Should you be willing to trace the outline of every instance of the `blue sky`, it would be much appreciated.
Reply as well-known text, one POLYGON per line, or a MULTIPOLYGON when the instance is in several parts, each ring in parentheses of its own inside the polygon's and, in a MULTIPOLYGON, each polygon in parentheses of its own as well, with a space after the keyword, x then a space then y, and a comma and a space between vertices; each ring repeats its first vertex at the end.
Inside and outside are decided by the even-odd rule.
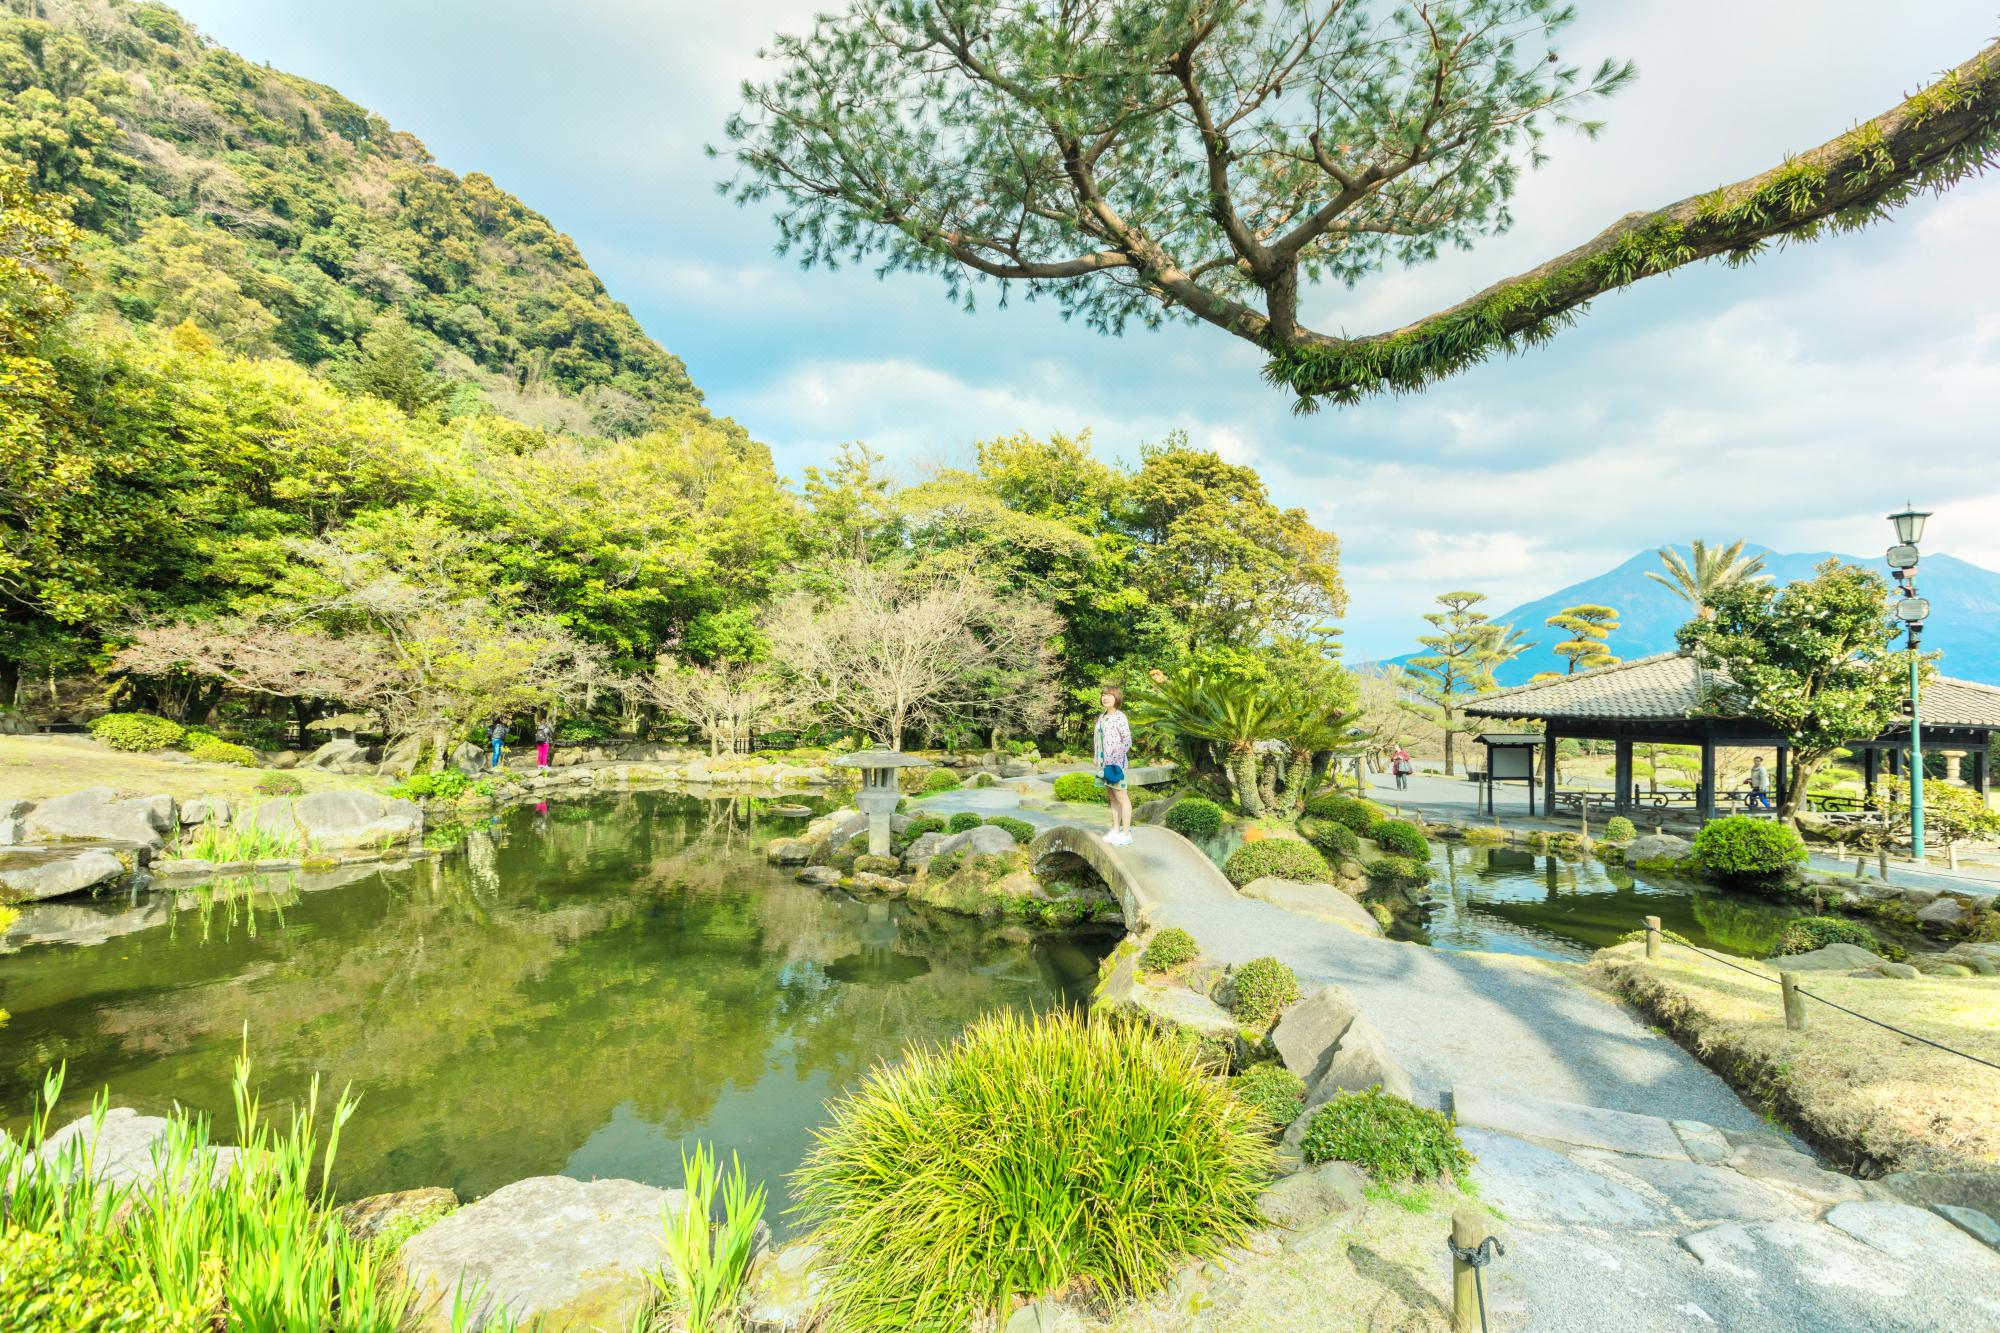
MULTIPOLYGON (((522 0, 178 0, 199 27, 242 54, 331 84, 421 138, 447 168, 485 171, 574 237, 600 275, 659 341, 684 359, 712 405, 770 444, 783 471, 826 460, 842 440, 867 440, 906 478, 968 457, 974 440, 1018 429, 1092 431, 1100 451, 1125 457, 1174 429, 1262 470, 1280 501, 1301 506, 1343 538, 1354 656, 1387 656, 1409 648, 1427 599, 1448 588, 1477 587, 1503 607, 1610 567, 1636 550, 1699 536, 1868 554, 1887 544, 1884 514, 1908 496, 1937 511, 1927 545, 2000 568, 2000 177, 1914 204, 1887 226, 1778 253, 1743 271, 1705 265, 1608 297, 1550 348, 1485 366, 1428 392, 1299 418, 1259 380, 1256 351, 1213 330, 1180 328, 1110 339, 1062 321, 1046 302, 960 313, 931 278, 801 270, 773 253, 767 219, 716 197, 722 165, 704 157, 771 32, 800 30, 833 0, 572 0, 559 7, 522 0)), ((1555 137, 1552 163, 1523 181, 1513 232, 1419 269, 1311 296, 1308 323, 1358 333, 1392 327, 1575 245, 1615 219, 1758 171, 1883 109, 2000 32, 1994 0, 1930 0, 1889 10, 1860 0, 1583 0, 1563 52, 1586 67, 1605 55, 1634 58, 1641 78, 1607 106, 1601 138, 1555 137)))

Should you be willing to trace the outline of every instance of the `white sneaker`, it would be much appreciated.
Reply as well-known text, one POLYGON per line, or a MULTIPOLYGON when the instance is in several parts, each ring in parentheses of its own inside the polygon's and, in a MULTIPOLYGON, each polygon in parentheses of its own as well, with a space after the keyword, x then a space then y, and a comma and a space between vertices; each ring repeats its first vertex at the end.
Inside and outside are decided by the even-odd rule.
POLYGON ((1108 839, 1112 844, 1121 846, 1128 845, 1133 841, 1129 832, 1113 832, 1108 839))

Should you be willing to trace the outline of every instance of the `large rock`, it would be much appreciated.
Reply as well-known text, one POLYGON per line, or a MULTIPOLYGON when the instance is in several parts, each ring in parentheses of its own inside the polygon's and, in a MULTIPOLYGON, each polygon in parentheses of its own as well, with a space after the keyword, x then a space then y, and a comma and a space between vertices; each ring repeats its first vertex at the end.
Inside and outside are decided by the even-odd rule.
POLYGON ((23 830, 31 840, 84 840, 126 843, 157 850, 163 845, 160 798, 126 798, 110 787, 97 787, 41 801, 26 817, 23 830))
POLYGON ((181 805, 179 813, 179 822, 184 827, 199 827, 212 820, 218 823, 227 823, 231 816, 231 806, 227 800, 219 797, 193 798, 181 805))
POLYGON ((0 903, 32 902, 75 894, 118 879, 127 873, 125 865, 113 853, 100 849, 89 849, 70 855, 39 856, 31 853, 19 853, 0 859, 0 903))
POLYGON ((1363 1203, 1366 1178, 1352 1163, 1332 1161, 1280 1178, 1258 1197, 1257 1206, 1264 1219, 1272 1225, 1292 1230, 1302 1229, 1324 1218, 1359 1208, 1363 1203))
POLYGON ((781 866, 804 865, 811 860, 815 849, 810 839, 804 837, 786 838, 788 837, 773 838, 766 846, 767 863, 781 866))
POLYGON ((1905 1204, 1867 1201, 1839 1203, 1825 1214, 1824 1221, 1864 1244, 1894 1258, 1947 1267, 1964 1264, 1986 1265, 1992 1258, 1982 1243, 1949 1221, 1928 1210, 1905 1204))
POLYGON ((787 1333, 808 1327, 823 1298, 828 1274, 819 1245, 800 1240, 766 1255, 755 1264, 746 1283, 743 1302, 746 1324, 761 1333, 787 1333))
MULTIPOLYGON (((100 1125, 90 1115, 72 1121, 47 1136, 37 1154, 41 1163, 64 1171, 87 1158, 91 1178, 110 1185, 129 1185, 142 1189, 159 1179, 171 1123, 163 1117, 141 1115, 131 1108, 119 1107, 106 1110, 100 1125)), ((240 1151, 232 1147, 214 1147, 206 1150, 210 1170, 217 1178, 227 1173, 240 1151)))
POLYGON ((26 841, 25 821, 27 815, 32 808, 32 803, 24 800, 0 802, 0 846, 16 845, 26 841))
POLYGON ((408 774, 416 771, 423 766, 426 750, 426 742, 422 737, 410 736, 397 741, 386 749, 375 769, 378 774, 388 776, 408 774))
POLYGON ((1783 956, 1770 960, 1769 965, 1777 969, 1787 971, 1849 971, 1857 969, 1871 969, 1887 961, 1880 956, 1860 946, 1842 942, 1836 942, 1808 952, 1783 956))
POLYGON ((488 771, 490 760, 489 751, 469 742, 463 742, 456 747, 451 756, 451 764, 460 771, 469 775, 475 776, 488 771))
POLYGON ((1252 881, 1240 890, 1243 895, 1269 902, 1294 913, 1331 921, 1364 935, 1379 937, 1382 933, 1379 923, 1366 907, 1348 893, 1332 885, 1303 883, 1267 875, 1252 881))
POLYGON ((399 1253, 400 1266, 415 1289, 426 1328, 450 1329, 454 1295, 462 1287, 474 1309, 467 1330, 483 1329, 501 1312, 524 1324, 540 1318, 549 1328, 626 1329, 649 1297, 648 1271, 664 1264, 662 1210, 684 1207, 683 1193, 618 1179, 584 1182, 561 1176, 541 1176, 516 1182, 435 1222, 412 1238, 399 1253))
POLYGON ((367 759, 367 748, 349 737, 337 737, 324 743, 304 759, 301 766, 333 772, 372 772, 374 767, 367 759))
POLYGON ((440 1187, 427 1187, 369 1196, 342 1207, 339 1215, 342 1225, 359 1240, 369 1240, 406 1227, 413 1229, 431 1222, 455 1209, 460 1201, 452 1189, 440 1187))
POLYGON ((1345 991, 1337 985, 1330 985, 1314 992, 1284 1012, 1271 1034, 1271 1040, 1286 1068, 1300 1077, 1309 1089, 1324 1075, 1348 1029, 1358 1016, 1359 1011, 1345 991))
POLYGON ((1963 906, 1952 897, 1940 897, 1915 913, 1915 920, 1920 924, 1950 928, 1960 924, 1965 914, 1963 906))
POLYGON ((1308 1089, 1306 1104, 1308 1110, 1323 1104, 1342 1092, 1360 1092, 1379 1085, 1384 1092, 1407 1101, 1414 1101, 1414 1091, 1408 1075, 1389 1054, 1381 1034, 1364 1018, 1358 1018, 1348 1028, 1324 1073, 1308 1089))
POLYGON ((1652 861, 1680 861, 1689 856, 1693 849, 1692 841, 1670 834, 1647 834, 1637 838, 1625 848, 1625 859, 1629 865, 1652 861))
POLYGON ((235 821, 239 828, 255 827, 281 835, 302 837, 314 850, 327 851, 370 849, 405 843, 423 834, 422 808, 408 800, 386 800, 372 793, 353 791, 332 791, 270 801, 237 811, 235 821))

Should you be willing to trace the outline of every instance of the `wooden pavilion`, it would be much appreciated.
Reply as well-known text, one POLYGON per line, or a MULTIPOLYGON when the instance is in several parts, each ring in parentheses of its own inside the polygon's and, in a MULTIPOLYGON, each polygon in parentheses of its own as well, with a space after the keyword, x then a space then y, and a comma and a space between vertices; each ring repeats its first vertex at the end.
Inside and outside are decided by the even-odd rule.
MULTIPOLYGON (((1689 745, 1700 748, 1700 776, 1692 804, 1702 821, 1715 816, 1715 753, 1719 748, 1750 747, 1775 750, 1774 796, 1781 804, 1788 786, 1789 745, 1768 721, 1712 708, 1734 688, 1725 673, 1703 665, 1692 654, 1669 652, 1481 695, 1462 709, 1471 718, 1539 721, 1544 724, 1542 777, 1547 810, 1557 807, 1556 748, 1561 739, 1612 741, 1615 755, 1612 809, 1627 813, 1637 805, 1633 765, 1633 743, 1689 745)), ((1985 798, 1990 793, 1992 737, 2000 728, 2000 688, 1939 676, 1924 685, 1921 702, 1922 748, 1946 754, 1950 777, 1960 777, 1963 759, 1971 762, 1965 780, 1985 798)), ((1847 746, 1862 755, 1865 784, 1871 797, 1880 772, 1899 773, 1907 759, 1910 731, 1907 722, 1878 736, 1857 738, 1847 746)))

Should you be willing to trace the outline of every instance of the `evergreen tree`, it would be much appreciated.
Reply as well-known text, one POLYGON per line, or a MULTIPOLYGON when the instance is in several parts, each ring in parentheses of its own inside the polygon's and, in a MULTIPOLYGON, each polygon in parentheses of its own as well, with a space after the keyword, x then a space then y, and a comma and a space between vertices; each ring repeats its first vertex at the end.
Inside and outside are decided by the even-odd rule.
POLYGON ((1437 601, 1443 609, 1424 616, 1439 632, 1417 637, 1426 652, 1408 660, 1411 682, 1420 696, 1430 704, 1444 732, 1444 775, 1454 774, 1454 735, 1465 729, 1459 713, 1467 700, 1494 688, 1493 672, 1504 633, 1498 635, 1489 615, 1477 608, 1487 595, 1467 590, 1439 594, 1437 601))
POLYGON ((1619 613, 1613 608, 1598 604, 1582 604, 1566 608, 1547 619, 1546 624, 1570 634, 1570 639, 1555 646, 1552 650, 1567 661, 1566 674, 1574 674, 1579 666, 1587 670, 1616 663, 1619 659, 1608 651, 1608 636, 1619 628, 1619 613))

